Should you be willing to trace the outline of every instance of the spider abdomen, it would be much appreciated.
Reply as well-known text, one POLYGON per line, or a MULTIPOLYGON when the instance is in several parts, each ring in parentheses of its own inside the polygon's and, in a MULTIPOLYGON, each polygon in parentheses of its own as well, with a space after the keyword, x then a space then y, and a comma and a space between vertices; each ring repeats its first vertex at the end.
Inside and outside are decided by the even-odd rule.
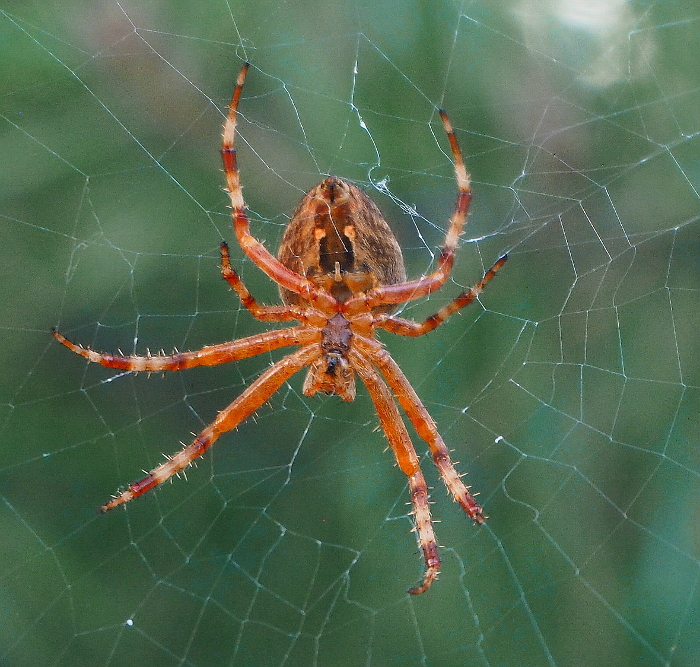
MULTIPOLYGON (((295 211, 285 231, 277 257, 284 266, 309 279, 318 287, 326 290, 342 303, 353 295, 381 285, 389 285, 404 282, 406 277, 402 253, 394 234, 377 207, 363 191, 342 179, 330 176, 306 194, 295 211)), ((280 296, 286 305, 306 305, 300 295, 281 287, 280 296)), ((394 306, 382 306, 379 312, 393 311, 394 306)))

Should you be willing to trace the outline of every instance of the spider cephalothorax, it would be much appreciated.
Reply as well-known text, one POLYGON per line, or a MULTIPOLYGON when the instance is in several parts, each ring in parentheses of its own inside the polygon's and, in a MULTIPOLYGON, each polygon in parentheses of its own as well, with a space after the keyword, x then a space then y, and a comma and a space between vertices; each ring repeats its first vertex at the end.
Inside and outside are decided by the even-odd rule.
POLYGON ((164 371, 211 365, 239 360, 288 346, 301 346, 268 368, 207 426, 191 443, 101 507, 102 513, 141 495, 176 474, 202 455, 222 434, 233 429, 256 410, 295 373, 308 366, 303 392, 308 396, 320 392, 338 395, 347 402, 356 398, 356 374, 367 388, 399 467, 408 478, 416 530, 426 565, 422 583, 409 591, 415 595, 428 589, 439 573, 440 562, 429 506, 427 486, 397 402, 430 449, 432 458, 452 496, 478 525, 484 522, 484 514, 454 468, 448 450, 433 421, 398 365, 376 338, 377 327, 403 336, 419 336, 433 330, 454 312, 472 302, 506 261, 504 254, 479 282, 421 323, 392 315, 398 304, 427 295, 443 286, 452 268, 456 246, 467 216, 471 195, 470 183, 452 127, 444 111, 439 112, 451 145, 459 195, 435 272, 407 282, 400 246, 375 204, 357 187, 331 175, 306 194, 290 220, 276 259, 250 232, 234 149, 238 105, 248 66, 247 62, 240 71, 223 132, 222 154, 237 239, 245 254, 278 285, 284 305, 260 305, 231 267, 227 243, 221 243, 221 272, 249 312, 259 320, 275 322, 298 320, 298 325, 206 347, 197 351, 155 356, 129 356, 100 353, 72 343, 54 329, 54 336, 69 349, 102 366, 133 371, 164 371))

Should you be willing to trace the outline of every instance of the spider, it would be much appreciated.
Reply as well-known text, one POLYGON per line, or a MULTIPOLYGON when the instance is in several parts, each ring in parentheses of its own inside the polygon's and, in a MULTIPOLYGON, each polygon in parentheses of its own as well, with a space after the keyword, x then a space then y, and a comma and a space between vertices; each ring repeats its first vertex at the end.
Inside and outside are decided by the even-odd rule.
POLYGON ((470 181, 453 129, 444 110, 439 112, 450 144, 459 194, 435 271, 416 280, 407 280, 400 246, 376 205, 357 186, 330 175, 303 197, 286 229, 276 258, 250 233, 234 146, 239 102, 249 64, 245 63, 240 71, 224 126, 221 150, 236 237, 244 253, 278 285, 283 305, 258 304, 231 265, 228 244, 221 242, 221 273, 247 310, 257 319, 268 322, 299 321, 298 325, 270 331, 192 351, 167 355, 124 356, 98 352, 69 341, 54 328, 52 335, 66 347, 90 361, 125 371, 175 371, 198 366, 210 366, 243 359, 288 346, 300 346, 264 371, 188 445, 99 508, 102 513, 134 499, 172 477, 204 453, 224 433, 237 427, 297 372, 308 366, 302 392, 309 397, 319 392, 338 395, 345 401, 352 401, 356 395, 355 374, 364 383, 400 469, 407 476, 418 543, 426 563, 422 582, 408 592, 418 594, 427 590, 439 574, 440 560, 429 507, 428 488, 397 401, 421 438, 427 442, 435 464, 449 492, 475 524, 484 524, 485 516, 454 467, 447 448, 432 419, 399 366, 375 337, 376 328, 396 334, 417 337, 432 331, 456 311, 471 303, 504 264, 508 256, 502 256, 484 275, 480 281, 421 323, 392 315, 398 304, 425 296, 440 288, 449 276, 471 199, 470 181))

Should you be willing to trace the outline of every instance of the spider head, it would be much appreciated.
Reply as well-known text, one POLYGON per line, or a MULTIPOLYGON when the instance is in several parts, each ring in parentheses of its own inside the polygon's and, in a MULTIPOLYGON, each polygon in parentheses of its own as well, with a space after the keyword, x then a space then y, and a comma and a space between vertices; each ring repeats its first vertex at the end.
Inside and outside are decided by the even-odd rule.
POLYGON ((356 386, 354 373, 345 355, 340 352, 326 352, 310 365, 303 387, 303 393, 309 397, 319 392, 338 395, 345 401, 349 402, 354 400, 356 395, 356 386))
POLYGON ((339 395, 345 401, 351 401, 355 399, 356 391, 354 372, 347 356, 352 338, 352 333, 349 322, 342 314, 338 313, 329 319, 325 327, 321 330, 322 336, 321 348, 323 353, 311 363, 303 388, 304 394, 310 396, 318 392, 339 395))

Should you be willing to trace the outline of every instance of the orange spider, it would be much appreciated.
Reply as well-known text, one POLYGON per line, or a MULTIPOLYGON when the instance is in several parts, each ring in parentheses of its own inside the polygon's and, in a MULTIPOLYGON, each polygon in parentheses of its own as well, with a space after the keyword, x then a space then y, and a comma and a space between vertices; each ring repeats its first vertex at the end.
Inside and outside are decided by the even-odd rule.
POLYGON ((234 147, 238 105, 249 64, 245 63, 239 74, 225 124, 221 149, 236 236, 245 254, 279 286, 283 305, 261 305, 252 296, 230 264, 228 245, 221 243, 221 272, 248 311, 259 320, 273 322, 296 320, 301 324, 203 348, 197 351, 155 356, 126 356, 100 353, 73 343, 54 329, 52 334, 68 348, 92 362, 127 371, 163 371, 215 365, 239 360, 288 346, 301 346, 268 368, 207 426, 190 444, 100 508, 102 513, 138 497, 178 473, 204 453, 222 434, 236 427, 270 398, 279 387, 304 367, 309 367, 302 389, 307 397, 319 392, 338 395, 347 402, 355 398, 355 373, 367 388, 399 467, 408 478, 415 525, 426 568, 421 584, 409 591, 414 595, 426 591, 439 574, 440 560, 430 512, 428 490, 419 461, 395 401, 399 403, 420 437, 428 443, 435 465, 453 497, 477 524, 484 524, 485 516, 454 468, 446 446, 433 421, 399 366, 375 337, 377 327, 402 336, 420 336, 436 328, 451 314, 472 302, 507 260, 505 254, 486 272, 481 281, 421 323, 391 315, 398 304, 425 296, 443 286, 452 268, 456 247, 467 216, 471 196, 470 181, 451 125, 444 111, 439 113, 450 142, 459 194, 435 272, 415 280, 406 280, 401 248, 375 204, 357 187, 331 175, 305 195, 286 228, 277 259, 250 233, 234 147))

